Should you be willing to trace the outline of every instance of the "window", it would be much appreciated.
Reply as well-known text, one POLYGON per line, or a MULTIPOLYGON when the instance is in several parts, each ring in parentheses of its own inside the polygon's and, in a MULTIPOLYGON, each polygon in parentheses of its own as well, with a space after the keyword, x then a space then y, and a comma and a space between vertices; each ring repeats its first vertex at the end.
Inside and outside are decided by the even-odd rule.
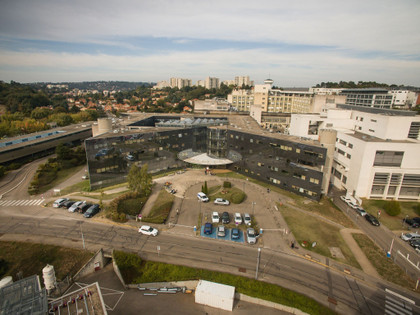
POLYGON ((351 148, 353 148, 353 145, 350 143, 348 143, 348 147, 351 148))
POLYGON ((385 188, 385 186, 379 185, 373 185, 372 187, 371 194, 374 195, 383 195, 385 188))
POLYGON ((345 176, 343 176, 342 181, 345 185, 347 181, 347 177, 345 176))
POLYGON ((341 144, 345 146, 346 146, 347 142, 341 139, 339 140, 340 144, 341 144))
POLYGON ((400 167, 404 154, 404 152, 398 151, 376 151, 375 159, 374 162, 374 166, 391 166, 400 167))
POLYGON ((337 149, 337 152, 340 154, 345 156, 345 152, 343 150, 339 149, 337 149))
POLYGON ((348 159, 351 159, 351 155, 347 153, 346 156, 348 159))

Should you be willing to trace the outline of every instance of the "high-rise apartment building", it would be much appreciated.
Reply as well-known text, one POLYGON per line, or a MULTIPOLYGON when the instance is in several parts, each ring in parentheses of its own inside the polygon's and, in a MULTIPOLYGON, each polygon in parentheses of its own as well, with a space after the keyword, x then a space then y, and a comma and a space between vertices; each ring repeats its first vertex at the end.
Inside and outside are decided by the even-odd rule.
POLYGON ((191 86, 192 86, 192 82, 191 79, 175 78, 170 78, 170 85, 172 88, 177 87, 180 89, 184 87, 191 86))
POLYGON ((210 89, 215 89, 219 88, 220 84, 219 83, 219 78, 211 77, 207 77, 205 80, 205 88, 210 89))

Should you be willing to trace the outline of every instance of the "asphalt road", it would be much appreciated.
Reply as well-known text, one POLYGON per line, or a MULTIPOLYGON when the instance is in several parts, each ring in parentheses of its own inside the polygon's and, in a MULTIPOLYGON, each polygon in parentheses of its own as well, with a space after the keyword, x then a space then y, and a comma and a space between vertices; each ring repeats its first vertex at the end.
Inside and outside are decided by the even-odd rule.
POLYGON ((383 225, 378 226, 372 226, 369 222, 359 215, 336 196, 333 201, 337 205, 354 221, 361 230, 373 240, 378 246, 384 250, 384 259, 386 259, 385 253, 391 250, 391 258, 402 268, 406 271, 407 275, 415 281, 420 278, 420 256, 410 245, 383 225), (407 259, 407 254, 411 264, 407 259))
MULTIPOLYGON (((342 314, 384 314, 389 304, 390 296, 404 306, 409 299, 415 303, 408 302, 412 314, 420 313, 420 299, 418 295, 409 291, 362 273, 361 271, 354 271, 351 275, 330 267, 334 263, 324 265, 284 251, 266 248, 262 248, 257 274, 257 263, 258 249, 254 246, 187 235, 178 234, 174 228, 163 231, 155 238, 138 234, 136 228, 98 222, 94 219, 86 219, 76 213, 69 213, 65 210, 38 206, 16 206, 12 207, 0 207, 0 240, 14 239, 24 241, 30 240, 80 248, 84 246, 89 250, 103 249, 109 252, 114 248, 139 253, 143 258, 200 268, 221 271, 245 276, 280 285, 309 296, 342 314)), ((27 169, 23 169, 7 182, 0 182, 0 194, 8 198, 21 198, 20 193, 34 168, 29 165, 27 169)), ((368 232, 376 227, 365 226, 368 232)))

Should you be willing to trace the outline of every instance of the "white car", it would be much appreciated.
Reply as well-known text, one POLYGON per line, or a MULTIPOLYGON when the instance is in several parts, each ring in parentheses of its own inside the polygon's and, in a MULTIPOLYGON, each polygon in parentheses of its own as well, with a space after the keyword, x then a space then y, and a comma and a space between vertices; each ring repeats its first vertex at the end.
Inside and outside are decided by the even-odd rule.
POLYGON ((416 233, 407 233, 405 234, 401 234, 401 239, 405 241, 408 241, 416 239, 420 239, 420 234, 416 233))
POLYGON ((214 200, 214 204, 221 205, 228 205, 231 203, 227 200, 222 198, 217 198, 214 200))
POLYGON ((250 244, 255 244, 256 242, 256 237, 257 239, 255 231, 253 228, 248 228, 247 231, 247 242, 250 244))
POLYGON ((247 213, 245 213, 244 216, 244 224, 250 226, 251 224, 251 216, 247 213))
POLYGON ((240 213, 235 213, 234 218, 235 224, 242 224, 242 217, 240 213))
POLYGON ((344 202, 347 203, 351 201, 351 199, 347 197, 345 196, 347 195, 343 195, 339 197, 341 198, 340 199, 344 202))
POLYGON ((69 200, 68 198, 62 198, 55 200, 53 204, 54 209, 55 208, 58 208, 62 206, 65 202, 69 200))
POLYGON ((208 202, 209 200, 209 199, 206 194, 202 193, 204 192, 199 192, 198 194, 197 192, 197 197, 199 201, 204 202, 208 202))
POLYGON ((348 203, 347 201, 347 205, 354 209, 356 209, 360 206, 356 204, 351 201, 349 201, 348 203))
POLYGON ((76 212, 80 206, 81 206, 87 202, 84 201, 78 201, 74 203, 68 210, 70 212, 76 212))
POLYGON ((140 233, 145 234, 143 235, 148 235, 157 236, 158 232, 158 230, 150 226, 144 225, 140 227, 139 232, 140 233))
POLYGON ((212 223, 219 223, 220 219, 219 214, 218 212, 213 212, 212 215, 212 223))

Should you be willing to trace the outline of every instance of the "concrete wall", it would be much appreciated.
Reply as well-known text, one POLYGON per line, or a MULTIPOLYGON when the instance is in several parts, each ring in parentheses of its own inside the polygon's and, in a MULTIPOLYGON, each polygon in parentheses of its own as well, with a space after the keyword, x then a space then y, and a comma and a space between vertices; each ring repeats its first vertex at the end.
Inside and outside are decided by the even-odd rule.
POLYGON ((80 278, 90 274, 94 273, 98 268, 101 269, 103 268, 105 264, 105 260, 103 251, 101 248, 83 267, 79 270, 73 278, 74 280, 78 280, 80 278))
POLYGON ((122 286, 127 289, 128 287, 125 283, 125 282, 122 276, 113 256, 114 256, 114 250, 112 253, 112 262, 114 271, 117 276, 121 282, 122 286))

